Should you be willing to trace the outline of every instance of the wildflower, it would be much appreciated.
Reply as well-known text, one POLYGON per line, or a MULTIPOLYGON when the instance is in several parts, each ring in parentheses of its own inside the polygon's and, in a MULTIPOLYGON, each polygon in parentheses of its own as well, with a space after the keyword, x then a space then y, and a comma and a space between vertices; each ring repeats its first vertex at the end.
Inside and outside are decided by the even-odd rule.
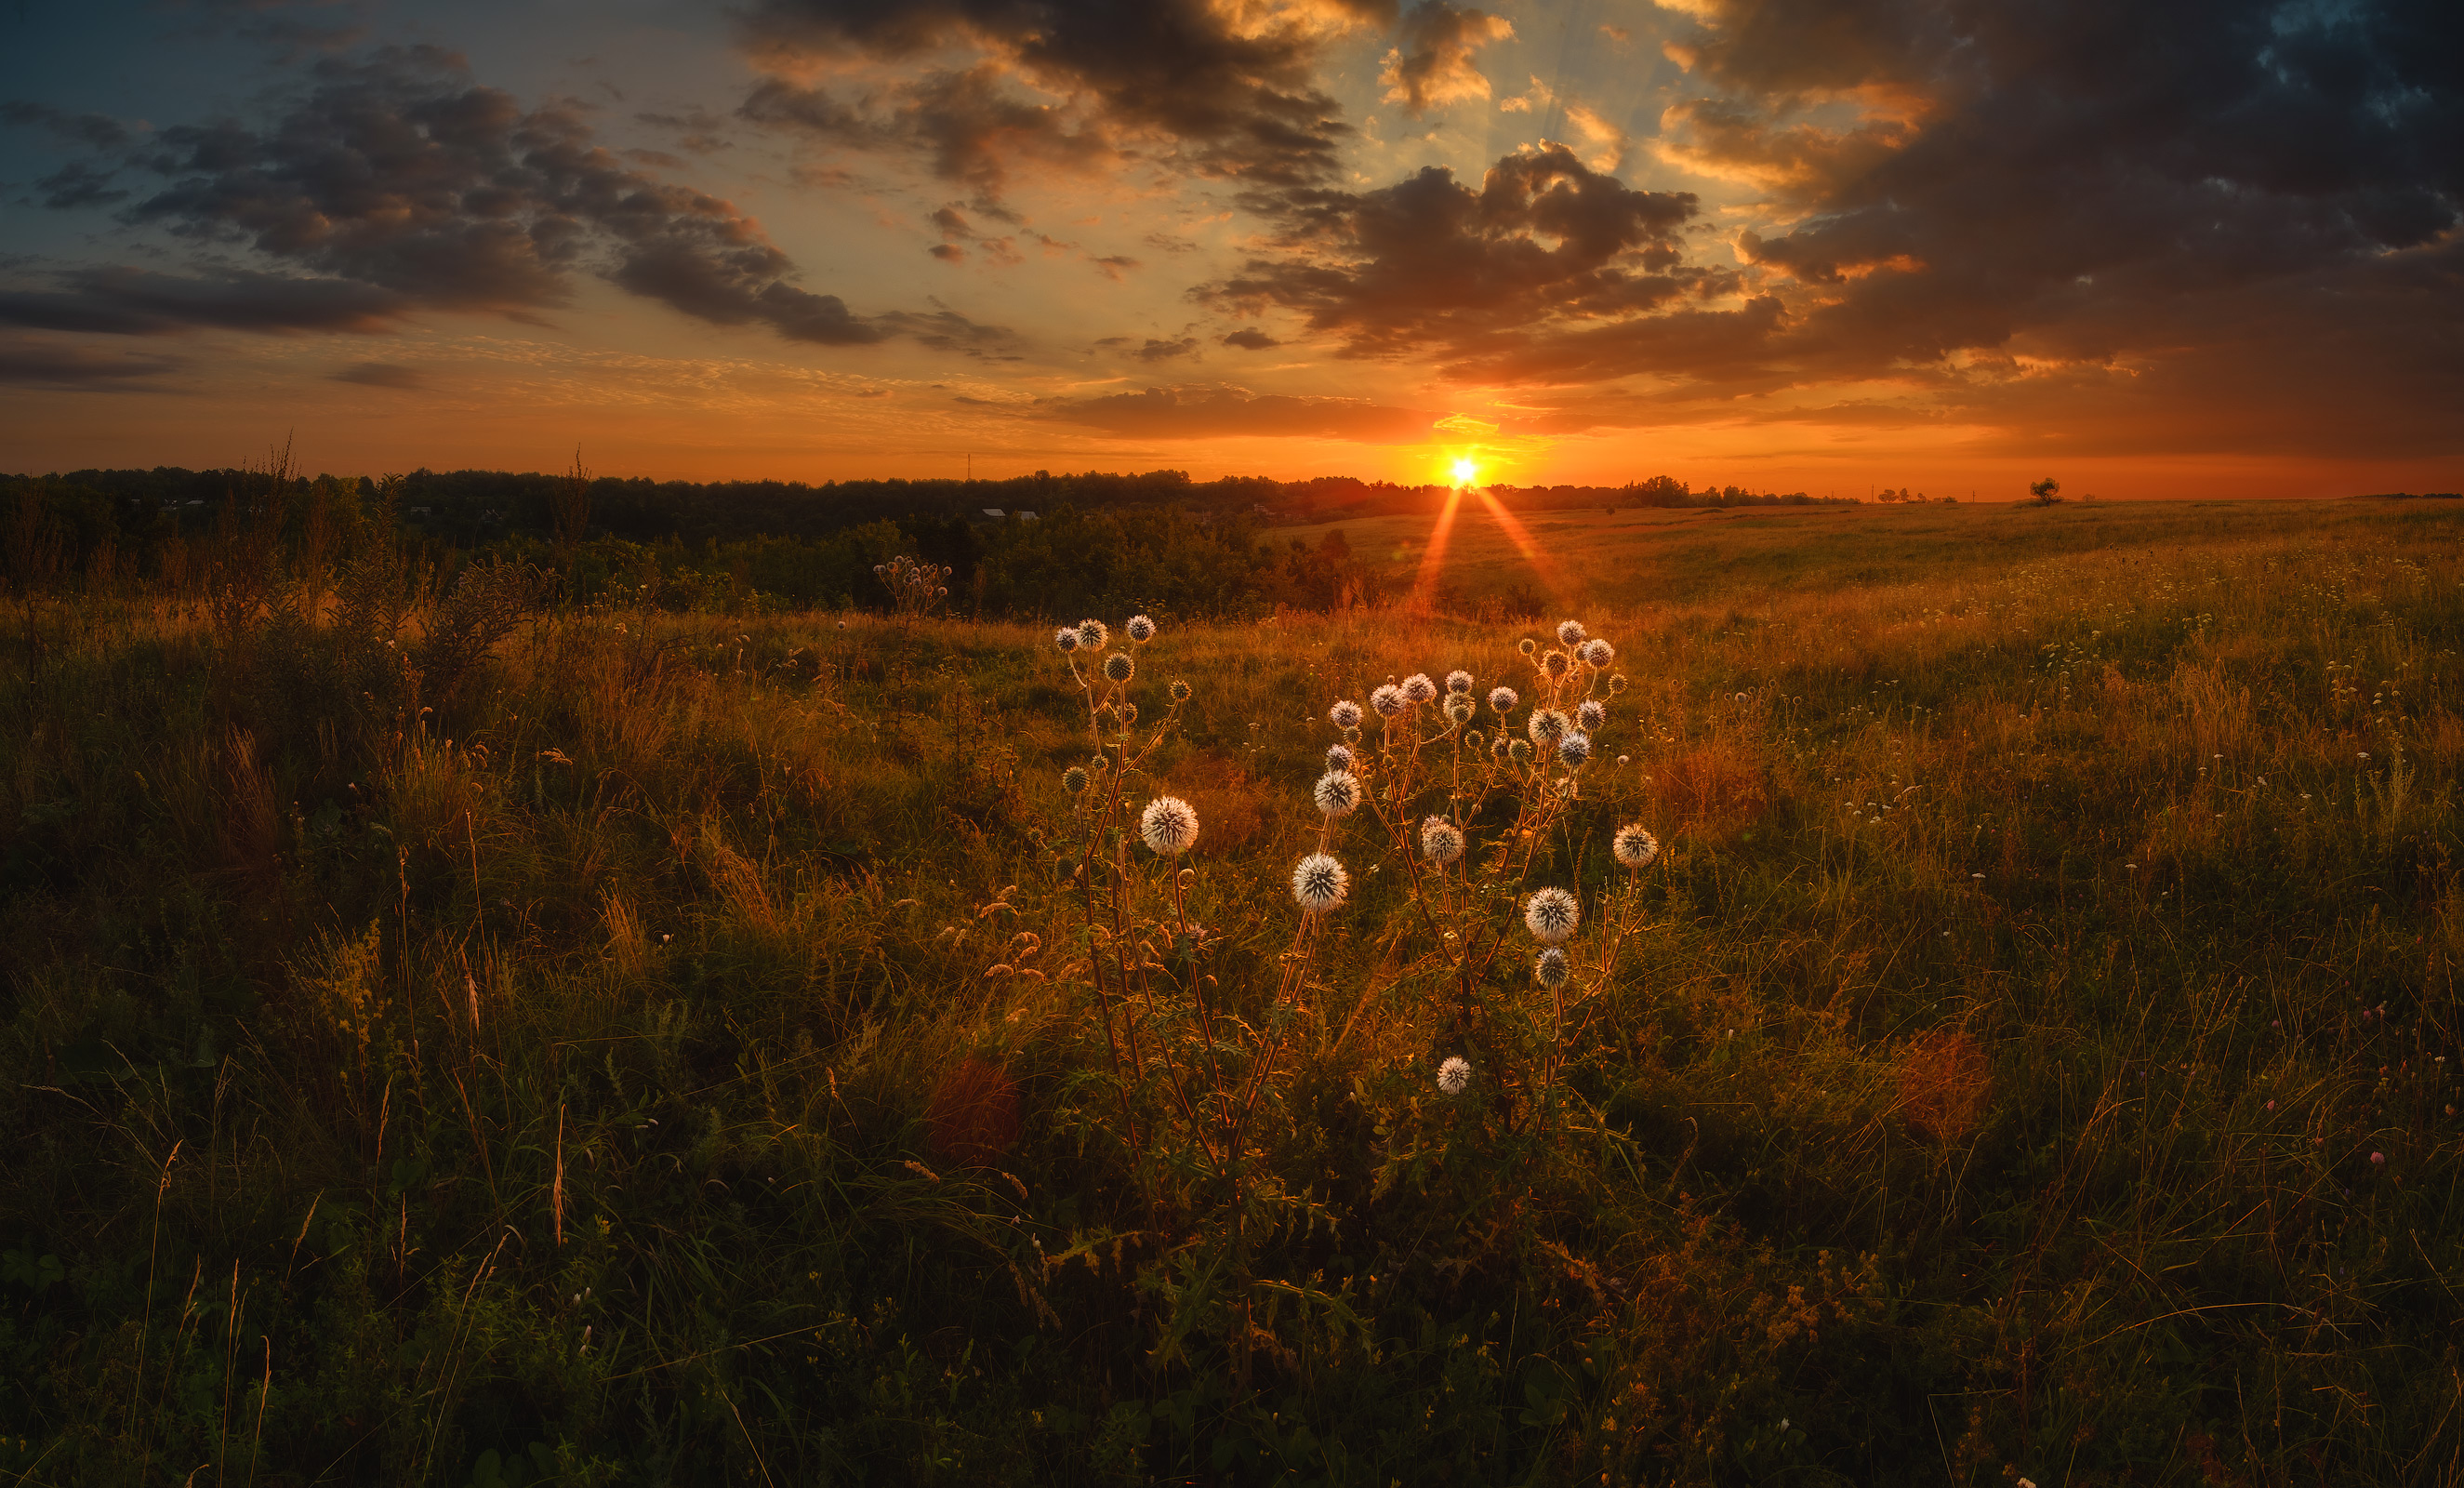
POLYGON ((1355 810, 1360 803, 1361 791, 1357 779, 1346 770, 1331 768, 1316 782, 1311 796, 1321 813, 1330 818, 1339 818, 1355 810))
POLYGON ((1092 772, 1101 773, 1109 767, 1109 760, 1105 755, 1098 753, 1091 758, 1089 767, 1092 772))
POLYGON ((1469 699, 1449 694, 1444 708, 1444 714, 1448 721, 1458 726, 1467 723, 1475 715, 1475 709, 1469 699))
POLYGON ((1618 829, 1612 840, 1613 855, 1619 863, 1636 870, 1648 867, 1660 854, 1661 846, 1656 837, 1639 823, 1632 823, 1618 829))
POLYGON ((1063 776, 1063 783, 1066 790, 1074 795, 1084 790, 1089 783, 1089 774, 1085 767, 1073 765, 1066 769, 1063 776))
POLYGON ((1534 960, 1534 980, 1542 987, 1552 990, 1564 985, 1568 978, 1569 968, 1567 958, 1562 948, 1552 945, 1542 950, 1534 960))
POLYGON ((1348 875, 1339 861, 1329 854, 1310 854, 1299 862, 1291 876, 1294 899, 1306 913, 1320 913, 1344 903, 1348 888, 1348 875))
POLYGON ((1405 696, 1399 687, 1391 683, 1380 686, 1373 691, 1370 697, 1370 707, 1382 718, 1392 719, 1401 713, 1406 703, 1405 696))
POLYGON ((1346 745, 1337 744, 1330 746, 1326 752, 1325 761, 1327 770, 1331 772, 1348 770, 1354 761, 1353 752, 1346 745))
POLYGON ((1630 764, 1630 756, 1624 755, 1617 756, 1617 764, 1621 767, 1630 764))
POLYGON ((1533 655, 1537 645, 1530 637, 1524 637, 1518 641, 1518 653, 1528 657, 1533 655))
POLYGON ((1490 741, 1489 748, 1492 759, 1501 762, 1508 759, 1514 743, 1502 735, 1490 741))
POLYGON ((1177 855, 1194 844, 1199 831, 1199 819, 1194 808, 1179 798, 1168 795, 1153 798, 1142 813, 1140 827, 1142 838, 1151 851, 1167 855, 1177 855))
POLYGON ((1359 728, 1362 719, 1362 711, 1357 703, 1346 700, 1335 702, 1329 710, 1330 721, 1339 729, 1349 732, 1359 728))
POLYGON ((1109 630, 1100 620, 1089 618, 1082 620, 1077 628, 1079 648, 1091 651, 1101 649, 1109 642, 1109 630))
POLYGON ((1440 1066, 1437 1080, 1440 1091, 1450 1097, 1460 1096, 1466 1090, 1471 1078, 1471 1068, 1467 1061, 1458 1055, 1446 1058, 1440 1066))
POLYGON ((1605 724, 1605 707, 1598 700, 1587 699, 1578 704, 1575 716, 1578 726, 1587 731, 1596 731, 1605 724))
POLYGON ((1449 672, 1444 680, 1444 687, 1447 692, 1459 696, 1468 696, 1474 685, 1474 678, 1467 671, 1457 669, 1449 672))
MULTIPOLYGON (((1079 649, 1080 641, 1078 630, 1073 627, 1063 627, 1055 632, 1055 642, 1058 649, 1065 654, 1071 653, 1079 649)), ((844 621, 840 627, 844 630, 844 621)))
POLYGON ((1585 628, 1579 621, 1570 619, 1560 622, 1556 629, 1556 633, 1561 642, 1568 646, 1576 646, 1585 640, 1587 633, 1585 628))
POLYGON ((1594 637, 1584 641, 1577 649, 1576 655, 1586 664, 1595 669, 1604 669, 1614 660, 1615 650, 1605 639, 1594 637))
POLYGON ((1535 939, 1550 946, 1561 944, 1573 934, 1579 922, 1579 906, 1575 899, 1565 890, 1550 887, 1534 892, 1526 902, 1525 923, 1535 939))
POLYGON ((1561 678, 1570 671, 1571 663, 1565 653, 1551 648, 1539 660, 1540 669, 1551 678, 1561 678))
POLYGON ((1103 667, 1104 675, 1108 680, 1117 683, 1128 681, 1133 674, 1134 664, 1132 657, 1125 653, 1114 653, 1107 657, 1103 667))
POLYGON ((1519 704, 1519 696, 1511 687, 1498 686, 1489 691, 1486 701, 1492 709, 1502 715, 1509 712, 1519 704))
POLYGON ((1609 677, 1609 689, 1613 695, 1624 691, 1627 685, 1627 678, 1621 674, 1616 674, 1609 677))
POLYGON ((1464 850, 1464 839, 1461 831, 1445 818, 1434 815, 1425 819, 1421 829, 1421 842, 1424 855, 1432 861, 1441 866, 1453 863, 1462 857, 1464 850))
POLYGON ((1114 711, 1122 727, 1125 729, 1136 721, 1139 711, 1135 704, 1122 703, 1115 706, 1114 711))
POLYGON ((1169 686, 1167 690, 1170 700, 1176 703, 1186 702, 1192 695, 1191 685, 1185 680, 1176 679, 1169 686))
POLYGON ((1405 678, 1401 686, 1401 696, 1407 703, 1417 704, 1432 701, 1438 695, 1438 685, 1424 674, 1417 673, 1405 678))
POLYGON ((1485 743, 1485 737, 1482 731, 1478 729, 1472 729, 1467 731, 1464 737, 1466 744, 1472 749, 1476 751, 1482 748, 1485 743))
POLYGON ((1565 715, 1553 709, 1534 709, 1528 722, 1527 730, 1531 741, 1536 744, 1552 746, 1569 732, 1570 723, 1565 715))
POLYGON ((2384 1165, 2386 1160, 2383 1152, 2373 1151, 2370 1155, 2370 1162, 2375 1166, 2384 1165))
POLYGON ((1155 632, 1155 623, 1144 613, 1131 617, 1125 624, 1125 631, 1131 640, 1142 643, 1152 639, 1155 632))
POLYGON ((1529 743, 1520 738, 1507 742, 1507 756, 1515 765, 1527 765, 1531 758, 1532 750, 1529 743))
POLYGON ((1561 762, 1570 768, 1578 767, 1587 762, 1591 753, 1591 741, 1587 732, 1577 729, 1566 733, 1557 743, 1557 751, 1561 762))

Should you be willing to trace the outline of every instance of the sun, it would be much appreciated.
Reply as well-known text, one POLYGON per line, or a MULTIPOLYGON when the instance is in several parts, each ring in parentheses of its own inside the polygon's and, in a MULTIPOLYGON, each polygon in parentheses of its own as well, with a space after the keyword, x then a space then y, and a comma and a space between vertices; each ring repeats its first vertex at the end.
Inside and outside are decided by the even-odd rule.
POLYGON ((1454 459, 1451 469, 1453 477, 1457 485, 1467 487, 1475 483, 1478 473, 1478 467, 1475 461, 1467 457, 1454 459))

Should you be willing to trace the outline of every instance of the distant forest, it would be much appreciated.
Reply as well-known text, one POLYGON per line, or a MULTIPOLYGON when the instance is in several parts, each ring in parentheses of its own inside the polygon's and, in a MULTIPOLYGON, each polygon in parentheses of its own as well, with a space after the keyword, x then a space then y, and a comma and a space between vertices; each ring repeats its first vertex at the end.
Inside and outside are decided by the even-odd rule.
MULTIPOLYGON (((1141 608, 1185 616, 1342 608, 1379 600, 1381 577, 1355 558, 1339 529, 1270 544, 1266 529, 1437 510, 1450 489, 1331 477, 1294 482, 1241 477, 1198 483, 1182 472, 1037 474, 1004 479, 693 482, 464 470, 367 478, 294 474, 277 457, 265 469, 90 470, 0 479, 9 580, 19 591, 67 584, 190 589, 228 569, 231 551, 310 555, 317 563, 377 540, 407 546, 445 581, 476 561, 522 562, 554 573, 562 601, 644 603, 670 610, 878 609, 890 600, 871 569, 898 552, 949 567, 950 607, 958 613, 1022 617, 1141 608)), ((1705 488, 1662 476, 1619 486, 1489 487, 1517 511, 1826 503, 1806 494, 1705 488)))

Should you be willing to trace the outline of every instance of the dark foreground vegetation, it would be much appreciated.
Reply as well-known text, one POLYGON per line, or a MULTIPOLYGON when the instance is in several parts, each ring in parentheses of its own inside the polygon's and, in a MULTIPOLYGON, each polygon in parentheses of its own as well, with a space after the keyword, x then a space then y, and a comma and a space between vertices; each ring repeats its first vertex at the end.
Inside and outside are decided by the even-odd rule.
POLYGON ((906 612, 797 613, 747 600, 663 608, 671 572, 573 520, 490 562, 313 485, 275 522, 238 505, 127 559, 39 502, 11 531, 0 699, 0 1480, 33 1483, 1592 1482, 2450 1482, 2464 1460, 2453 963, 2464 943, 2454 778, 2464 756, 2464 527, 2450 510, 1859 511, 1856 532, 1744 524, 1631 543, 1582 613, 1617 655, 1571 677, 1607 708, 1579 770, 1526 744, 1553 630, 1378 608, 1173 625, 1133 646, 1126 612, 1203 613, 1174 573, 1129 569, 1103 646, 1065 657, 1045 626, 951 617, 967 586, 906 612), (1449 722, 1432 701, 1353 740, 1370 802, 1331 827, 1312 803, 1336 700, 1454 666, 1523 693, 1517 712, 1449 722), (1580 900, 1565 982, 1542 981, 1522 906, 1543 885, 1580 900), (1293 899, 1294 863, 1321 848, 1349 867, 1345 902, 1312 918, 1293 899), (1169 792, 1199 824, 1178 856, 1140 842, 1142 809, 1169 792), (1423 853, 1430 813, 1471 838, 1451 866, 1423 853), (1639 870, 1609 851, 1627 823, 1664 845, 1639 870), (1120 693, 1075 678, 1131 655, 1120 693))

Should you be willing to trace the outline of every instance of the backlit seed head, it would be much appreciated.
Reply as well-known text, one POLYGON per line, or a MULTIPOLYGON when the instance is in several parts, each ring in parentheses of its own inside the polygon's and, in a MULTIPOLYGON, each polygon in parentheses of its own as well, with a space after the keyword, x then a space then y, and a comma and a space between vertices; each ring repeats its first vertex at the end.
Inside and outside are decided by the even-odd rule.
POLYGON ((1514 739, 1507 743, 1507 755, 1510 761, 1517 766, 1528 765, 1532 755, 1532 748, 1529 743, 1522 739, 1514 739))
POLYGON ((1103 670, 1107 679, 1117 683, 1129 681, 1134 673, 1134 664, 1131 656, 1125 653, 1114 653, 1105 659, 1103 670))
POLYGON ((1099 774, 1109 768, 1109 760, 1107 756, 1098 753, 1090 759, 1089 766, 1090 770, 1099 774))
POLYGON ((1556 744, 1559 760, 1570 768, 1578 767, 1589 760, 1592 749, 1591 739, 1587 733, 1577 729, 1567 732, 1556 744))
POLYGON ((1422 704, 1435 700, 1439 691, 1437 684, 1425 674, 1416 673, 1405 678, 1401 685, 1401 694, 1406 703, 1422 704))
POLYGON ((1613 836, 1613 854, 1619 864, 1638 870, 1648 867, 1660 854, 1661 846, 1656 836, 1638 822, 1620 827, 1613 836))
POLYGON ((1614 649, 1605 639, 1594 637, 1584 641, 1577 649, 1576 655, 1586 664, 1596 669, 1604 669, 1613 661, 1615 654, 1614 649))
POLYGON ((1450 1056, 1441 1063, 1437 1077, 1437 1084, 1441 1092, 1449 1097, 1459 1097, 1466 1090, 1471 1080, 1472 1072, 1469 1063, 1460 1056, 1450 1056))
POLYGON ((1472 729, 1465 732, 1464 741, 1467 746, 1476 752, 1485 745, 1485 737, 1482 730, 1472 729))
POLYGON ((1564 985, 1569 975, 1569 964, 1563 948, 1552 945, 1542 950, 1534 960, 1534 980, 1542 987, 1552 990, 1564 985))
POLYGON ((1382 718, 1391 719, 1402 713, 1406 700, 1401 689, 1390 682, 1375 689, 1370 696, 1370 707, 1382 718))
POLYGON ((1465 843, 1462 832, 1445 818, 1433 815, 1424 820, 1421 830, 1421 843, 1424 855, 1437 864, 1447 865, 1459 860, 1463 855, 1465 843))
POLYGON ((1527 731, 1533 744, 1553 747, 1570 730, 1570 722, 1564 714, 1554 709, 1542 708, 1533 710, 1528 721, 1527 731))
POLYGON ((1329 746, 1325 756, 1325 765, 1328 771, 1347 771, 1354 762, 1354 752, 1345 744, 1338 744, 1329 746))
POLYGON ((1513 743, 1507 738, 1502 735, 1490 741, 1489 747, 1492 759, 1501 762, 1508 760, 1513 743))
POLYGON ((1572 667, 1566 653, 1552 648, 1541 656, 1539 664, 1542 671, 1551 678, 1560 678, 1566 676, 1572 667))
POLYGON ((1351 813, 1361 802, 1361 788, 1357 778, 1346 770, 1330 768, 1316 783, 1312 790, 1312 799, 1320 812, 1329 818, 1338 818, 1351 813))
POLYGON ((1587 699, 1578 704, 1575 716, 1577 725, 1587 731, 1597 731, 1605 722, 1605 706, 1598 700, 1587 699))
POLYGON ((1152 639, 1155 632, 1155 623, 1147 615, 1139 614, 1132 617, 1125 623, 1125 631, 1132 641, 1142 643, 1152 639))
POLYGON ((1186 702, 1192 695, 1191 685, 1186 680, 1175 679, 1167 689, 1170 700, 1176 703, 1186 702))
POLYGON ((1056 631, 1054 639, 1058 649, 1065 654, 1072 653, 1079 649, 1079 633, 1075 627, 1065 627, 1056 631))
POLYGON ((1621 693, 1627 687, 1627 679, 1622 674, 1610 676, 1609 682, 1609 688, 1612 694, 1621 693))
POLYGON ((1459 726, 1468 722, 1475 715, 1475 707, 1469 699, 1450 694, 1444 707, 1445 717, 1453 723, 1459 726))
POLYGON ((1329 710, 1329 720, 1339 729, 1349 732, 1358 728, 1362 721, 1362 710, 1356 702, 1346 700, 1335 702, 1329 710))
POLYGON ((1586 637, 1587 633, 1584 626, 1578 620, 1569 619, 1560 622, 1556 629, 1556 633, 1561 643, 1570 646, 1579 645, 1586 637))
POLYGON ((1457 669, 1449 672, 1444 680, 1445 689, 1448 693, 1460 696, 1468 696, 1473 689, 1475 679, 1467 671, 1457 669))
POLYGON ((1141 838, 1153 852, 1168 855, 1180 854, 1194 844, 1199 833, 1199 815, 1188 803, 1177 797, 1166 795, 1152 799, 1142 813, 1140 823, 1141 838))
POLYGON ((1066 790, 1073 795, 1082 792, 1088 786, 1089 777, 1085 767, 1073 765, 1066 769, 1063 776, 1063 783, 1066 790))
POLYGON ((1536 642, 1529 637, 1524 637, 1518 641, 1518 653, 1527 657, 1532 656, 1536 649, 1536 642))
POLYGON ((1082 620, 1077 628, 1079 648, 1091 651, 1101 649, 1109 642, 1109 631, 1101 621, 1089 618, 1082 620))
POLYGON ((1572 936, 1579 922, 1579 906, 1573 897, 1563 889, 1549 887, 1536 891, 1527 901, 1524 918, 1527 927, 1535 939, 1547 945, 1558 945, 1572 936))
POLYGON ((1519 704, 1519 696, 1512 687, 1499 686, 1492 689, 1487 696, 1488 705, 1501 715, 1509 712, 1519 704))
POLYGON ((1300 860, 1292 875, 1292 890, 1296 902, 1307 913, 1321 913, 1343 904, 1348 889, 1348 876, 1342 864, 1331 855, 1311 854, 1300 860))

